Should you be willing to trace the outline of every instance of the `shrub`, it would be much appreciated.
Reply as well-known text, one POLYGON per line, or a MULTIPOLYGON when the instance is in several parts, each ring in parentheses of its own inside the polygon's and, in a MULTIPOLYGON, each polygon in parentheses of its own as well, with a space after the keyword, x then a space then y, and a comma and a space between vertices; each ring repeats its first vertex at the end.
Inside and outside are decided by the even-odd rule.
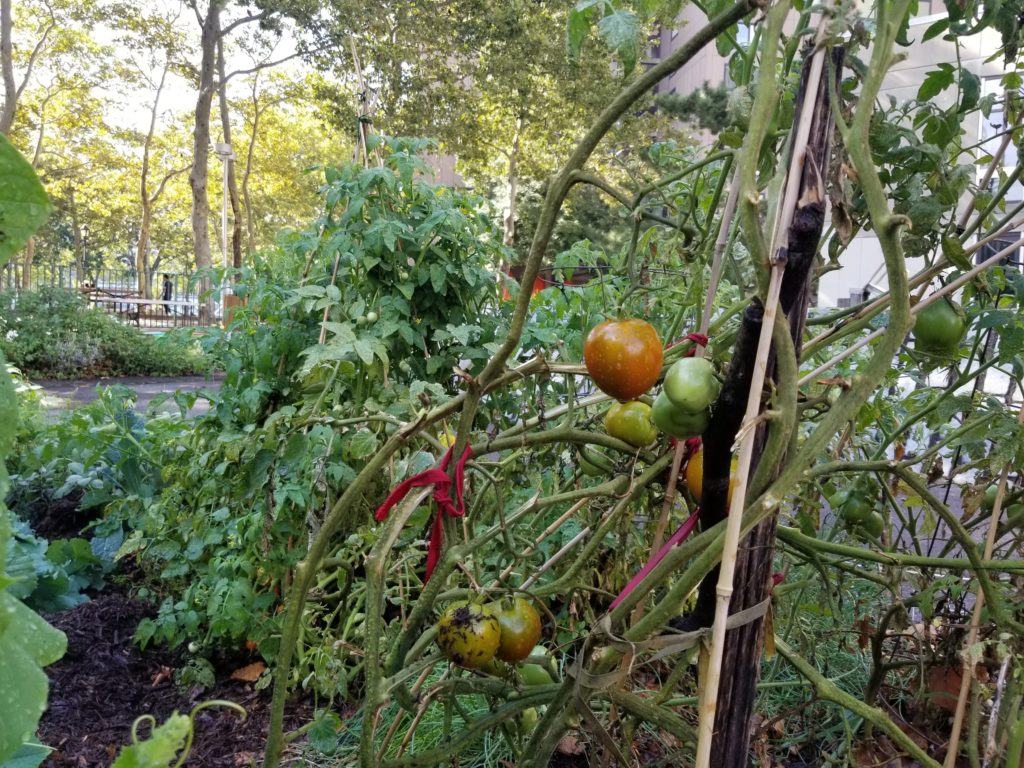
POLYGON ((57 288, 41 288, 35 291, 17 294, 0 292, 0 348, 12 364, 20 368, 30 378, 65 378, 130 375, 181 375, 205 371, 210 365, 189 337, 173 334, 162 337, 153 337, 121 323, 100 311, 87 307, 83 297, 75 292, 57 288))

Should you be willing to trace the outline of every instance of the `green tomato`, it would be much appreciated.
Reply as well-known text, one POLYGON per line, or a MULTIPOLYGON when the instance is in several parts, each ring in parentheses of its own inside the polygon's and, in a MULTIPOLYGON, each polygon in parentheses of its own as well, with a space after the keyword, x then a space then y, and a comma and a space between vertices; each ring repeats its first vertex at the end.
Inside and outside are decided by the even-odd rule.
POLYGON ((720 384, 715 376, 712 364, 705 358, 690 357, 681 359, 672 365, 665 377, 663 392, 677 408, 691 414, 700 413, 708 409, 718 396, 720 389, 720 384))
POLYGON ((535 728, 539 720, 539 715, 536 708, 531 707, 522 711, 520 715, 520 724, 524 732, 531 731, 535 728))
POLYGON ((639 401, 632 401, 625 403, 618 403, 612 406, 606 414, 604 422, 606 431, 610 436, 615 437, 636 447, 643 447, 652 443, 657 437, 657 429, 651 421, 651 407, 639 401))
POLYGON ((579 459, 579 467, 583 474, 592 477, 600 477, 610 475, 614 473, 614 464, 610 458, 604 453, 589 446, 582 446, 578 449, 579 459))
POLYGON ((366 316, 367 323, 371 324, 376 322, 379 318, 377 313, 373 311, 369 311, 366 316))
POLYGON ((518 667, 519 677, 524 686, 529 686, 546 685, 554 682, 550 673, 542 666, 538 664, 523 664, 518 667))
POLYGON ((883 533, 885 526, 885 521, 882 515, 876 511, 872 511, 870 515, 861 524, 862 528, 873 538, 879 538, 883 533))
POLYGON ((957 350, 966 332, 967 324, 963 311, 958 305, 945 297, 927 306, 918 314, 913 328, 915 349, 933 355, 947 357, 952 356, 957 350))
POLYGON ((1006 519, 1004 524, 1007 529, 1015 529, 1024 526, 1024 504, 1014 504, 1007 508, 1006 513, 1006 519))
POLYGON ((710 412, 706 409, 697 413, 689 413, 678 408, 665 393, 661 391, 655 399, 651 414, 651 419, 655 426, 663 432, 676 438, 683 439, 700 435, 707 429, 710 419, 710 412))
POLYGON ((983 507, 987 510, 991 511, 994 507, 998 489, 998 484, 992 484, 986 490, 983 499, 983 507))
POLYGON ((838 510, 844 522, 848 524, 861 524, 868 520, 875 510, 875 506, 871 499, 858 488, 851 491, 844 502, 838 510))

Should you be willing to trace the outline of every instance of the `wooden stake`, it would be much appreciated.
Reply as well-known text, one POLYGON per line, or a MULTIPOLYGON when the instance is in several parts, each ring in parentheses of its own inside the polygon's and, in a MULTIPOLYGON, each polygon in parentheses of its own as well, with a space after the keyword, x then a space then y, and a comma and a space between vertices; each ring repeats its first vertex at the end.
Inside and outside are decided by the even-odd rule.
POLYGON ((696 768, 709 768, 726 636, 726 625, 729 615, 745 499, 757 434, 756 421, 760 413, 762 391, 767 374, 768 362, 786 263, 782 255, 797 204, 814 112, 811 101, 818 91, 824 66, 825 50, 822 44, 827 19, 823 16, 818 28, 817 47, 812 57, 805 91, 807 95, 793 139, 791 160, 784 184, 784 192, 771 235, 771 252, 772 266, 768 291, 764 303, 764 312, 743 425, 740 430, 740 449, 736 474, 736 482, 731 501, 716 592, 716 607, 706 674, 703 681, 699 719, 696 768))

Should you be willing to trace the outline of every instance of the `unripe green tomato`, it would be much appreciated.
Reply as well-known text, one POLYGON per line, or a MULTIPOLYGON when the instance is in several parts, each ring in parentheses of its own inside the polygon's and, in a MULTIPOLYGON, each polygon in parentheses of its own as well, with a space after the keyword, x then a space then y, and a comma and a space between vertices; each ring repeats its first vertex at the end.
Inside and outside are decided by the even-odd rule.
POLYGON ((550 685, 553 681, 551 674, 542 666, 537 664, 523 664, 518 667, 519 677, 524 686, 550 685))
POLYGON ((606 431, 610 436, 615 437, 636 447, 643 447, 653 442, 657 437, 657 430, 651 420, 651 407, 639 401, 632 401, 625 403, 618 403, 612 406, 606 414, 604 422, 606 431))
POLYGON ((520 724, 524 732, 533 730, 539 721, 539 715, 536 708, 531 707, 522 711, 520 718, 520 724))
POLYGON ((691 414, 704 412, 717 399, 720 389, 720 384, 715 376, 712 364, 705 358, 690 357, 681 359, 672 365, 666 375, 663 387, 664 394, 677 408, 691 414))
POLYGON ((710 419, 710 414, 707 409, 697 413, 689 413, 678 408, 668 397, 665 393, 661 391, 655 399, 651 414, 651 419, 655 426, 664 433, 679 439, 683 439, 700 435, 707 429, 710 419))
POLYGON ((874 539, 880 538, 885 528, 885 521, 882 515, 876 511, 871 511, 869 515, 862 521, 857 523, 847 523, 848 530, 852 530, 855 534, 859 531, 874 539))
POLYGON ((366 319, 369 324, 375 323, 379 318, 377 312, 371 311, 366 314, 366 319))
POLYGON ((944 297, 926 307, 918 313, 913 329, 915 349, 933 355, 947 357, 954 355, 967 331, 967 323, 962 309, 955 303, 944 297))
POLYGON ((875 504, 859 489, 853 489, 848 495, 846 500, 838 510, 844 522, 850 524, 864 523, 871 515, 875 510, 875 504))
POLYGON ((361 315, 356 318, 356 325, 361 327, 367 324, 367 316, 361 315))
POLYGON ((1014 504, 1007 508, 1006 513, 1006 519, 1004 524, 1007 529, 1015 529, 1024 526, 1024 504, 1014 504))
POLYGON ((983 497, 983 505, 985 509, 991 511, 994 507, 998 489, 998 484, 991 484, 986 490, 983 497))
POLYGON ((614 473, 614 464, 610 458, 604 453, 589 446, 581 446, 578 450, 579 465, 581 472, 585 475, 593 477, 600 477, 609 475, 614 473))
POLYGON ((882 535, 882 531, 886 529, 886 520, 882 515, 877 512, 872 512, 867 517, 860 525, 872 539, 877 539, 882 535))

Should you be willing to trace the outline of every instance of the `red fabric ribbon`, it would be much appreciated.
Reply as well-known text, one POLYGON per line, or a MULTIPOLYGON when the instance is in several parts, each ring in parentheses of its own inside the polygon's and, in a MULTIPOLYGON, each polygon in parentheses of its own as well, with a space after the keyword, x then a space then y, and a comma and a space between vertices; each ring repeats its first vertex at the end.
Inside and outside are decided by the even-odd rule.
MULTIPOLYGON (((669 343, 666 347, 667 350, 684 341, 690 341, 702 347, 706 347, 709 342, 709 337, 703 334, 697 332, 693 332, 685 335, 669 343)), ((685 354, 686 357, 691 357, 695 355, 696 351, 696 346, 685 354)))
POLYGON ((446 514, 452 517, 463 517, 465 512, 463 496, 465 466, 472 452, 468 444, 455 466, 455 486, 456 502, 451 499, 450 490, 453 483, 447 472, 452 455, 452 447, 447 450, 438 468, 430 469, 406 479, 394 488, 376 511, 375 518, 378 522, 385 520, 391 509, 398 503, 415 487, 434 486, 433 498, 438 507, 432 527, 427 557, 425 582, 428 581, 441 555, 443 531, 442 518, 446 514))
POLYGON ((616 608, 662 560, 672 548, 685 541, 695 528, 699 518, 700 510, 698 506, 694 511, 665 543, 634 576, 613 601, 610 606, 609 610, 616 608))

